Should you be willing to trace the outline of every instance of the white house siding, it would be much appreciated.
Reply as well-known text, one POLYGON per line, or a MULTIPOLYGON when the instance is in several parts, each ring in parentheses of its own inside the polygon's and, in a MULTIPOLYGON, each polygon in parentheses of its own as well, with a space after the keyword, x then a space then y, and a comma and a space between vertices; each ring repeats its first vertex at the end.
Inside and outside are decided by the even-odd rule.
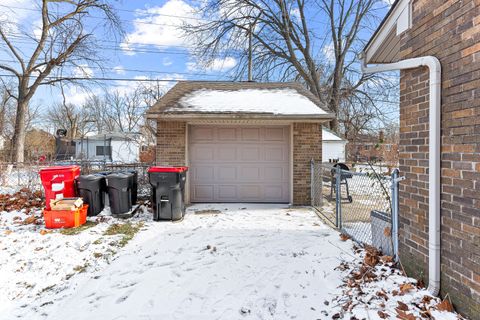
POLYGON ((324 162, 329 162, 330 159, 335 160, 337 159, 341 162, 345 162, 345 148, 346 142, 344 141, 323 141, 322 146, 322 158, 324 162))
POLYGON ((125 162, 129 163, 134 162, 138 162, 139 158, 139 147, 136 141, 112 141, 112 155, 113 161, 118 162, 125 162))
MULTIPOLYGON (((112 153, 112 162, 122 162, 126 163, 137 162, 139 159, 139 148, 138 144, 134 141, 118 141, 115 140, 111 141, 112 153)), ((76 147, 76 158, 78 159, 82 158, 81 154, 83 153, 83 159, 96 160, 101 161, 105 159, 109 161, 109 156, 96 155, 96 147, 99 146, 109 145, 109 141, 105 142, 102 140, 88 140, 88 144, 85 138, 83 149, 82 148, 81 142, 77 142, 76 147)))

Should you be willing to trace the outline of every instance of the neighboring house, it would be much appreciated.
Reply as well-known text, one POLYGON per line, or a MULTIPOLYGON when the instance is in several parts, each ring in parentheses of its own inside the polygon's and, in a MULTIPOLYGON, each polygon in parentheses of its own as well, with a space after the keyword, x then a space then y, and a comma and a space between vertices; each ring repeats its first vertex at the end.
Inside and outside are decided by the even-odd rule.
POLYGON ((322 127, 322 162, 345 162, 346 148, 347 141, 339 136, 328 128, 322 127))
POLYGON ((312 159, 321 161, 322 151, 322 134, 321 125, 335 116, 311 94, 299 84, 292 83, 216 82, 191 82, 185 81, 177 84, 158 101, 147 113, 148 118, 157 120, 157 141, 156 160, 159 165, 178 166, 186 165, 190 167, 187 180, 186 202, 255 202, 292 203, 296 205, 310 205, 310 163, 312 159))
POLYGON ((75 145, 75 158, 94 161, 120 162, 127 163, 137 162, 139 159, 139 151, 138 134, 134 133, 126 133, 116 132, 114 133, 110 133, 100 134, 74 139, 75 145))
POLYGON ((55 150, 55 136, 43 130, 35 128, 27 131, 25 139, 25 158, 32 161, 38 160, 42 158, 45 160, 54 158, 55 150))
POLYGON ((398 166, 398 141, 394 141, 385 138, 383 131, 380 131, 378 135, 368 134, 359 134, 355 136, 355 138, 348 142, 347 147, 348 161, 353 162, 380 162, 398 166))
POLYGON ((473 319, 479 319, 480 311, 480 0, 448 0, 397 0, 364 50, 365 63, 369 65, 364 72, 376 72, 402 68, 400 86, 400 136, 399 151, 401 175, 407 178, 400 183, 400 225, 399 244, 401 262, 408 273, 415 277, 429 278, 426 282, 434 294, 440 286, 442 296, 448 294, 458 311, 473 319))

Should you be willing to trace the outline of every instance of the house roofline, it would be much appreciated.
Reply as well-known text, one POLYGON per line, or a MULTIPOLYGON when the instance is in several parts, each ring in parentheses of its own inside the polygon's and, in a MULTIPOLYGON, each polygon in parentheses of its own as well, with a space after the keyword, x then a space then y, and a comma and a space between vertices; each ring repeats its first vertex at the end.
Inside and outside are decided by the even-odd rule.
POLYGON ((375 31, 372 35, 369 40, 365 46, 363 50, 363 52, 366 52, 369 48, 372 43, 379 33, 383 26, 384 26, 388 19, 396 8, 397 6, 402 0, 395 0, 395 1, 391 6, 389 10, 375 31))
POLYGON ((194 91, 206 89, 207 90, 233 91, 244 90, 265 90, 288 89, 293 89, 298 91, 298 93, 304 96, 317 106, 321 110, 322 110, 328 114, 333 113, 326 104, 321 102, 320 99, 308 90, 301 84, 297 82, 247 82, 225 81, 190 81, 179 81, 164 95, 152 106, 146 111, 147 117, 149 115, 161 113, 162 111, 178 102, 184 96, 194 91))
POLYGON ((287 120, 295 122, 314 122, 323 123, 336 117, 333 113, 319 114, 284 115, 279 115, 268 113, 226 113, 221 113, 153 113, 147 114, 147 119, 166 119, 175 121, 204 120, 274 120, 283 121, 287 120))

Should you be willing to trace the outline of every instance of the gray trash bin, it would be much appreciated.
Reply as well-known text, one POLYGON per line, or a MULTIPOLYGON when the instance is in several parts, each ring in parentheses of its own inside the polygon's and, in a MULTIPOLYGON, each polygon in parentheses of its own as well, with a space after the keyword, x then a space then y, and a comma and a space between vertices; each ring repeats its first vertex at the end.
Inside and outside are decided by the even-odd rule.
POLYGON ((124 214, 128 212, 132 209, 131 194, 131 181, 133 178, 133 174, 115 173, 107 175, 107 188, 109 199, 109 203, 111 210, 112 214, 124 214))
POLYGON ((131 188, 131 199, 132 205, 135 205, 137 203, 138 195, 138 174, 137 170, 125 170, 124 173, 131 174, 132 176, 130 190, 131 188))
POLYGON ((153 218, 155 221, 164 220, 169 220, 174 221, 182 219, 185 213, 184 194, 184 190, 186 178, 187 167, 151 167, 148 172, 149 176, 149 181, 152 187, 152 196, 153 218))
POLYGON ((104 176, 98 175, 80 175, 76 180, 76 185, 79 196, 83 198, 84 202, 89 205, 88 210, 88 216, 95 216, 99 214, 104 208, 105 204, 106 180, 104 176))

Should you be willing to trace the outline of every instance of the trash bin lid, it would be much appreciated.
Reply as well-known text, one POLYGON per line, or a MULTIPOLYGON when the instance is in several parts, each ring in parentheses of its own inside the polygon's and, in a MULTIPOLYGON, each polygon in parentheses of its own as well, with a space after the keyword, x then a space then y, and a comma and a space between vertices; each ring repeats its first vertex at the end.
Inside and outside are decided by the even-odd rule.
POLYGON ((80 166, 72 165, 74 166, 53 166, 40 169, 40 172, 55 171, 73 171, 80 170, 80 166))
POLYGON ((188 170, 188 167, 184 166, 176 167, 160 167, 156 166, 158 167, 150 167, 148 171, 149 173, 152 172, 178 172, 176 173, 184 172, 188 170))

